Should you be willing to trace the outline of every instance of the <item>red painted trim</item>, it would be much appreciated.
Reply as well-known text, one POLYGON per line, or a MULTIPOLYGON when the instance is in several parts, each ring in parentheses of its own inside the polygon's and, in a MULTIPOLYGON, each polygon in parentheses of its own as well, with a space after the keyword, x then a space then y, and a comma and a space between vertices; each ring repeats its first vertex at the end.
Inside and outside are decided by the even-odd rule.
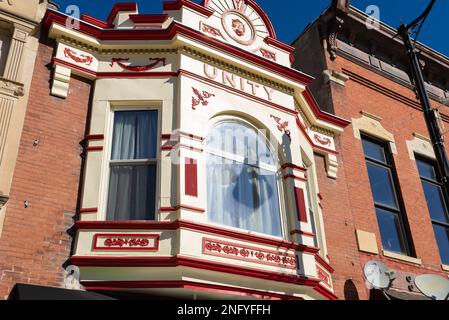
POLYGON ((286 269, 299 269, 299 265, 295 254, 286 254, 278 251, 263 249, 245 245, 228 242, 218 239, 202 238, 202 254, 207 255, 229 259, 236 260, 265 265, 274 266, 286 269), (238 247, 244 250, 254 251, 265 254, 267 253, 279 256, 284 256, 289 257, 295 259, 295 266, 279 263, 259 260, 259 259, 255 257, 252 259, 236 256, 232 254, 228 255, 220 253, 207 251, 204 244, 208 241, 223 244, 230 247, 238 247))
POLYGON ((169 145, 163 146, 162 145, 161 150, 167 151, 180 148, 186 149, 191 151, 195 151, 201 153, 205 151, 202 149, 191 146, 190 146, 183 144, 178 144, 176 145, 169 145))
POLYGON ((104 21, 91 16, 87 14, 82 14, 80 18, 81 18, 81 20, 87 23, 89 23, 97 27, 102 28, 113 28, 113 25, 108 23, 104 21))
POLYGON ((298 220, 301 222, 307 223, 308 221, 308 216, 306 208, 304 192, 304 190, 300 188, 294 188, 295 194, 295 200, 297 212, 298 220))
POLYGON ((173 212, 181 210, 181 209, 195 212, 200 213, 204 213, 205 211, 205 209, 199 208, 194 207, 185 205, 177 205, 179 206, 165 207, 161 207, 160 210, 162 212, 173 212))
MULTIPOLYGON (((212 47, 226 52, 240 59, 251 62, 269 71, 299 82, 306 85, 312 82, 313 78, 303 73, 285 66, 280 65, 275 62, 266 59, 253 53, 245 51, 236 47, 212 38, 198 31, 181 24, 175 21, 171 23, 167 29, 142 30, 136 29, 103 29, 81 22, 79 32, 96 38, 100 40, 172 40, 178 33, 212 47)), ((48 30, 54 22, 55 23, 64 26, 67 16, 62 13, 51 10, 47 10, 46 16, 44 17, 43 24, 48 30)))
POLYGON ((303 172, 307 172, 307 169, 301 166, 297 166, 297 165, 290 163, 286 163, 284 164, 283 164, 281 168, 284 169, 289 168, 298 170, 303 172))
POLYGON ((287 51, 287 53, 291 54, 295 49, 295 48, 289 45, 275 39, 276 38, 270 37, 268 37, 264 39, 264 42, 268 44, 276 47, 282 50, 287 51))
POLYGON ((332 274, 335 271, 333 267, 327 262, 319 255, 317 254, 315 257, 316 262, 322 266, 325 269, 332 274))
POLYGON ((61 65, 72 69, 86 75, 90 78, 95 78, 99 79, 100 78, 164 78, 177 77, 179 74, 179 72, 96 72, 66 61, 57 58, 53 58, 53 65, 61 65))
POLYGON ((159 247, 160 235, 156 234, 102 234, 96 233, 93 237, 93 250, 120 251, 158 251, 159 247), (126 237, 145 238, 154 239, 155 243, 154 247, 128 247, 124 248, 116 247, 99 247, 97 242, 99 237, 106 237, 113 238, 126 237))
POLYGON ((214 11, 201 5, 189 0, 177 0, 175 1, 167 1, 163 2, 163 10, 166 11, 174 11, 179 10, 184 6, 206 16, 207 17, 209 17, 213 15, 214 11))
POLYGON ((338 300, 338 297, 332 292, 328 289, 319 285, 315 287, 314 290, 322 295, 326 298, 330 300, 338 300))
POLYGON ((254 268, 250 268, 210 261, 189 257, 179 255, 171 257, 103 257, 81 256, 73 256, 69 259, 71 264, 81 267, 175 267, 182 266, 206 270, 233 274, 241 276, 245 276, 274 281, 316 287, 322 281, 318 279, 293 275, 277 272, 267 271, 254 268))
POLYGON ((85 138, 86 141, 95 141, 104 140, 104 138, 105 138, 103 134, 94 134, 92 135, 87 135, 85 138))
POLYGON ((136 12, 138 11, 138 7, 136 2, 130 3, 132 2, 118 2, 120 3, 115 3, 115 4, 110 13, 107 19, 108 24, 113 25, 113 23, 118 13, 123 12, 136 12))
POLYGON ((87 147, 86 150, 88 152, 94 152, 103 151, 103 147, 101 146, 94 146, 90 147, 87 147))
POLYGON ((309 181, 305 178, 299 177, 295 175, 291 174, 290 174, 283 176, 284 181, 285 180, 290 179, 298 180, 299 181, 305 182, 309 181))
POLYGON ((159 289, 168 288, 190 289, 195 290, 206 291, 214 293, 229 294, 239 296, 250 296, 258 299, 271 300, 303 300, 302 298, 286 295, 272 293, 249 289, 202 283, 190 281, 176 280, 165 280, 160 281, 82 281, 82 285, 88 290, 96 291, 128 289, 161 288, 159 289))
POLYGON ((351 124, 351 122, 347 120, 341 118, 324 112, 320 109, 309 88, 306 89, 306 90, 302 92, 303 97, 312 108, 313 111, 317 116, 320 119, 330 122, 343 128, 345 128, 351 124))
POLYGON ((205 138, 189 133, 181 131, 175 131, 172 133, 168 133, 162 134, 162 140, 178 141, 178 136, 179 136, 202 142, 206 139, 205 138))
POLYGON ((190 158, 185 158, 185 194, 189 196, 196 197, 198 197, 198 169, 197 160, 190 158))
POLYGON ((317 235, 314 233, 307 232, 305 231, 297 230, 293 230, 289 233, 292 235, 297 234, 311 237, 315 237, 317 235))
POLYGON ((119 230, 123 229, 136 230, 168 230, 187 229, 204 232, 209 234, 231 238, 265 245, 308 253, 314 255, 321 250, 318 248, 295 243, 263 236, 250 234, 247 232, 235 231, 215 226, 182 220, 178 220, 173 222, 155 222, 147 221, 143 222, 127 221, 120 222, 110 221, 77 221, 74 227, 78 230, 119 230))
POLYGON ((175 230, 179 229, 179 225, 178 221, 173 222, 169 222, 139 221, 76 221, 75 226, 76 230, 134 230, 175 230))
POLYGON ((151 23, 157 24, 161 24, 165 22, 169 18, 169 14, 134 14, 129 16, 131 21, 135 23, 146 23, 153 24, 151 23))
POLYGON ((81 214, 88 213, 96 213, 98 212, 98 208, 84 208, 80 209, 79 213, 81 214))

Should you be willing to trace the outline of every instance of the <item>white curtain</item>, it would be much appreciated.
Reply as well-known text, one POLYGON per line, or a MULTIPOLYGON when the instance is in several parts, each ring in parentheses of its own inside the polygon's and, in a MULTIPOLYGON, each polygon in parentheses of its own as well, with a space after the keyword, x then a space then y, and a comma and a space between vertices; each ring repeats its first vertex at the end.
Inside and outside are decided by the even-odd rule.
POLYGON ((116 112, 114 120, 114 132, 113 134, 109 189, 107 211, 107 220, 123 221, 130 220, 154 220, 155 214, 156 172, 156 165, 148 161, 156 158, 157 150, 157 111, 127 111, 125 112, 116 112), (122 163, 116 161, 123 161, 122 163))
POLYGON ((208 212, 210 221, 216 223, 233 227, 281 237, 282 235, 279 199, 275 162, 264 139, 258 136, 255 130, 238 122, 225 122, 215 127, 208 138, 207 170, 208 180, 208 212), (272 168, 272 170, 261 169, 261 164, 272 168))

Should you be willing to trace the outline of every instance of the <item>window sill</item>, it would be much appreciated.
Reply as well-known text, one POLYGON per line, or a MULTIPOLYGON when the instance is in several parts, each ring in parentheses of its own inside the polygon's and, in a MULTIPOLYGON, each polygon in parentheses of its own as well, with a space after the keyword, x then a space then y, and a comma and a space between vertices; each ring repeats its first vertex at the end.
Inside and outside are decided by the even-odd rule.
POLYGON ((442 268, 443 270, 449 272, 449 265, 444 265, 443 263, 442 268))
POLYGON ((386 257, 391 258, 397 260, 408 262, 417 265, 422 265, 422 260, 404 255, 391 252, 383 250, 383 255, 386 257))

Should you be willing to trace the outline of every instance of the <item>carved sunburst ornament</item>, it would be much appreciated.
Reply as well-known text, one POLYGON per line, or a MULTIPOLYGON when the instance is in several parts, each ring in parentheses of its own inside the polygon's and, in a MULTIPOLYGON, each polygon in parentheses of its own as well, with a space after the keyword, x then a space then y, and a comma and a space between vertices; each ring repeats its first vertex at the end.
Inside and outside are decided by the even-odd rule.
POLYGON ((209 0, 204 2, 206 6, 215 11, 214 16, 221 19, 222 26, 227 36, 234 41, 243 46, 250 46, 254 44, 258 37, 264 39, 270 35, 267 27, 264 21, 258 12, 252 7, 251 2, 244 0, 209 0))

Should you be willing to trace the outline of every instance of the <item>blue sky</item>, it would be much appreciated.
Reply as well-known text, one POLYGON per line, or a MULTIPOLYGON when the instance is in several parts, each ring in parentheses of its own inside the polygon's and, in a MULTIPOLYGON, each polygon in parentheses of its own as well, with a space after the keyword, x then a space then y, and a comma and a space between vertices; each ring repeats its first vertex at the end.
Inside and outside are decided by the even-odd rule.
MULTIPOLYGON (((267 13, 274 24, 279 40, 290 43, 303 31, 305 27, 317 17, 329 4, 331 0, 256 0, 267 13)), ((352 0, 352 4, 363 11, 365 11, 369 5, 377 5, 380 10, 380 19, 393 27, 398 27, 402 21, 406 22, 410 22, 422 12, 431 0, 352 0)), ((438 0, 419 39, 423 43, 440 52, 449 57, 449 37, 446 30, 449 30, 449 22, 447 18, 449 11, 449 0, 438 0)), ((111 8, 115 2, 122 2, 127 0, 55 0, 61 7, 61 11, 64 11, 68 5, 76 5, 80 7, 82 13, 87 13, 96 17, 104 19, 108 14, 111 8)), ((160 13, 162 10, 162 4, 163 0, 138 0, 140 13, 160 13)))

